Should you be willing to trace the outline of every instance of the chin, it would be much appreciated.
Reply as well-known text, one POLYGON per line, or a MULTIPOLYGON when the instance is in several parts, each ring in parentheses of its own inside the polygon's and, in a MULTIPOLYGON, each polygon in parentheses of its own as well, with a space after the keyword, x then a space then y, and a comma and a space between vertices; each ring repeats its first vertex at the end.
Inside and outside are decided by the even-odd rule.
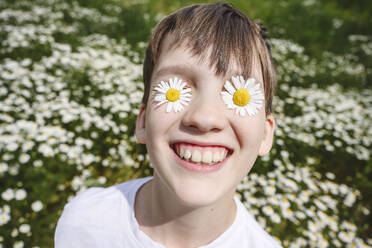
MULTIPOLYGON (((230 191, 228 191, 229 187, 219 180, 220 181, 208 180, 203 180, 200 178, 191 178, 185 177, 180 180, 177 180, 173 186, 172 189, 178 199, 183 206, 190 208, 196 208, 212 206, 223 199, 226 199, 226 195, 229 195, 230 191)), ((230 195, 233 196, 233 194, 230 195)))

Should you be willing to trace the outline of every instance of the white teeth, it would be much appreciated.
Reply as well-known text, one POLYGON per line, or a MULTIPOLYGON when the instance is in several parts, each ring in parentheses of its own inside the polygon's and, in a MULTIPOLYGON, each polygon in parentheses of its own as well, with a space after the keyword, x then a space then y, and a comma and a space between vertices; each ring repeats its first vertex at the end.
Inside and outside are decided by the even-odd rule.
POLYGON ((180 157, 188 161, 190 161, 196 163, 208 164, 217 163, 223 160, 224 160, 228 153, 227 149, 217 150, 203 149, 197 149, 190 147, 181 145, 176 147, 176 151, 180 157))
POLYGON ((202 158, 201 153, 200 151, 196 150, 194 150, 192 154, 191 161, 196 163, 200 163, 202 158))
POLYGON ((189 159, 190 159, 192 155, 191 152, 192 151, 186 150, 184 156, 184 158, 188 160, 189 159))
POLYGON ((221 150, 220 156, 221 160, 226 157, 227 153, 227 150, 223 150, 222 152, 221 150))
POLYGON ((224 157, 221 157, 219 152, 215 152, 214 154, 213 152, 213 162, 218 162, 221 160, 223 159, 220 159, 224 157))
POLYGON ((208 151, 204 153, 202 158, 202 162, 205 163, 210 164, 212 161, 212 152, 210 151, 208 151))
POLYGON ((181 145, 179 154, 182 159, 185 155, 185 150, 183 146, 182 147, 181 145))

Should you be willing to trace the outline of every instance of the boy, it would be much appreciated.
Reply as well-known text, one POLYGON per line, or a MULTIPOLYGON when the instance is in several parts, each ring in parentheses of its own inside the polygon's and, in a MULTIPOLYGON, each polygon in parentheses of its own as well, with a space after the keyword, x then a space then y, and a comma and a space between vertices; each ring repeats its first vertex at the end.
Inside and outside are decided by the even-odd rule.
POLYGON ((136 135, 139 142, 146 145, 154 170, 154 177, 135 180, 104 189, 100 188, 90 189, 67 204, 57 226, 55 241, 55 247, 121 247, 125 248, 152 247, 186 248, 191 247, 248 247, 253 248, 280 247, 258 224, 234 195, 237 186, 253 165, 258 155, 264 155, 271 149, 275 124, 272 114, 272 99, 276 82, 275 71, 268 47, 264 41, 260 27, 227 3, 188 6, 172 14, 161 21, 154 30, 147 50, 144 65, 145 93, 136 126, 136 135))

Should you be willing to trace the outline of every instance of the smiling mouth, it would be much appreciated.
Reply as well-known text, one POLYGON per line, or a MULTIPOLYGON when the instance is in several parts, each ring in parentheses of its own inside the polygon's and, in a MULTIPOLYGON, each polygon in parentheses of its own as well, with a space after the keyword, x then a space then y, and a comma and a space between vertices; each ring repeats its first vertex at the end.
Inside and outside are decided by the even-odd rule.
POLYGON ((206 166, 211 165, 217 164, 226 159, 232 152, 231 150, 226 147, 220 146, 200 146, 192 144, 181 142, 183 143, 176 143, 171 146, 174 151, 180 159, 189 162, 206 166))

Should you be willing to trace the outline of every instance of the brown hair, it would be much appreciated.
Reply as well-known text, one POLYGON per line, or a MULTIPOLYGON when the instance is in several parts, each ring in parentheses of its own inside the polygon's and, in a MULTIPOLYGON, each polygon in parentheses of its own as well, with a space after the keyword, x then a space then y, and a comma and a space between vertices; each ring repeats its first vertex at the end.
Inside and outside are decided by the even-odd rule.
POLYGON ((235 59, 241 67, 243 75, 247 78, 251 73, 253 59, 257 58, 261 66, 266 103, 266 113, 273 113, 272 102, 276 84, 276 73, 274 64, 271 56, 270 47, 265 41, 265 29, 251 20, 244 14, 227 3, 219 2, 219 3, 195 5, 183 8, 164 18, 155 28, 152 34, 146 53, 143 69, 143 73, 145 89, 142 103, 147 104, 150 92, 151 79, 154 67, 160 54, 161 43, 167 35, 172 35, 173 46, 184 44, 191 49, 194 55, 198 55, 202 58, 211 46, 209 57, 210 66, 214 67, 217 75, 221 74, 225 75, 228 71, 231 60, 235 59))

